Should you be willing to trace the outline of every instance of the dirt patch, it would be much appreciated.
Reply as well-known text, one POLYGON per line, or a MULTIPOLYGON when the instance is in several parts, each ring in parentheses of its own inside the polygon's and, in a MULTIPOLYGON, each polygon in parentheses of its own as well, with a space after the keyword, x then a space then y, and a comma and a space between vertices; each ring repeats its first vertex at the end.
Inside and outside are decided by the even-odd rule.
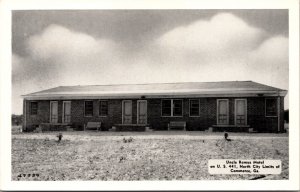
POLYGON ((156 135, 152 136, 142 135, 109 135, 95 136, 70 134, 64 135, 62 141, 58 143, 54 133, 49 134, 24 134, 14 135, 12 141, 12 179, 15 180, 175 180, 204 180, 227 179, 252 179, 258 176, 258 179, 288 179, 288 137, 278 137, 275 135, 266 137, 228 136, 232 139, 229 143, 220 135, 205 136, 179 135, 156 135), (278 159, 282 160, 283 170, 281 174, 276 176, 270 175, 259 176, 249 175, 209 175, 207 163, 209 159, 278 159), (39 174, 34 177, 22 176, 22 174, 39 174))

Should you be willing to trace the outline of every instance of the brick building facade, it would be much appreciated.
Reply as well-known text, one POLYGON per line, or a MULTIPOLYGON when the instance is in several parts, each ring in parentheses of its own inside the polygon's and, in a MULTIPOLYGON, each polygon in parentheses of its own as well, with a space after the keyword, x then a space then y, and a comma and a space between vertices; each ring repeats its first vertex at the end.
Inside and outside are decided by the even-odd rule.
POLYGON ((287 91, 249 81, 243 82, 238 81, 236 82, 196 83, 150 84, 132 85, 89 86, 61 87, 30 94, 24 96, 24 117, 25 119, 23 129, 29 131, 33 130, 43 123, 68 125, 82 131, 87 122, 101 122, 101 130, 107 130, 116 125, 136 125, 147 126, 155 130, 168 130, 168 124, 172 121, 186 122, 186 130, 191 131, 204 131, 213 126, 214 130, 239 131, 248 131, 249 127, 259 132, 284 132, 284 97, 287 91))

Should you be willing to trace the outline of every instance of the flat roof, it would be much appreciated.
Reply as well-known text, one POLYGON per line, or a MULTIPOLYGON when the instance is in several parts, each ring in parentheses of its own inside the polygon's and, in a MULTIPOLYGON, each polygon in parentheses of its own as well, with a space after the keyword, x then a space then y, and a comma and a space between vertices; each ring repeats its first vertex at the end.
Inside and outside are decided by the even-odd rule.
POLYGON ((228 94, 226 95, 235 94, 276 94, 281 96, 285 96, 288 91, 281 89, 266 85, 251 81, 223 81, 221 82, 191 82, 169 83, 161 83, 139 84, 122 84, 100 85, 89 85, 67 86, 61 86, 28 94, 22 96, 25 98, 65 98, 69 97, 78 98, 97 96, 98 97, 138 97, 142 96, 146 97, 157 96, 170 96, 179 95, 183 96, 194 95, 221 95, 228 94))

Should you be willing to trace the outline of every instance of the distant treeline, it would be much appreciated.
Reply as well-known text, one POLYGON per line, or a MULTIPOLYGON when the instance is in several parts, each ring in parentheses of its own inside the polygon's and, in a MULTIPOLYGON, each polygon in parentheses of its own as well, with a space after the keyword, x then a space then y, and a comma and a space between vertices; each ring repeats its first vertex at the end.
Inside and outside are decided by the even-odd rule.
POLYGON ((23 121, 23 115, 18 115, 12 114, 12 119, 11 117, 12 125, 18 125, 16 126, 21 125, 22 125, 23 121))

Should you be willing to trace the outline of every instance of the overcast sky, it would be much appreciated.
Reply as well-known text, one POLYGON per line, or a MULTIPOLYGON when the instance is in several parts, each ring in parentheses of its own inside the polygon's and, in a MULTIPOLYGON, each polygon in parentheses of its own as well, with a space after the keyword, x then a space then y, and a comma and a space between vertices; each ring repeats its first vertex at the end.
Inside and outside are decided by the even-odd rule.
MULTIPOLYGON (((12 89, 12 112, 16 114, 22 114, 22 100, 21 95, 58 86, 72 85, 133 83, 180 82, 198 82, 240 80, 250 80, 288 90, 288 10, 282 10, 98 10, 90 11, 13 11, 12 26, 12 89)), ((285 100, 285 108, 288 108, 288 94, 285 100)))

